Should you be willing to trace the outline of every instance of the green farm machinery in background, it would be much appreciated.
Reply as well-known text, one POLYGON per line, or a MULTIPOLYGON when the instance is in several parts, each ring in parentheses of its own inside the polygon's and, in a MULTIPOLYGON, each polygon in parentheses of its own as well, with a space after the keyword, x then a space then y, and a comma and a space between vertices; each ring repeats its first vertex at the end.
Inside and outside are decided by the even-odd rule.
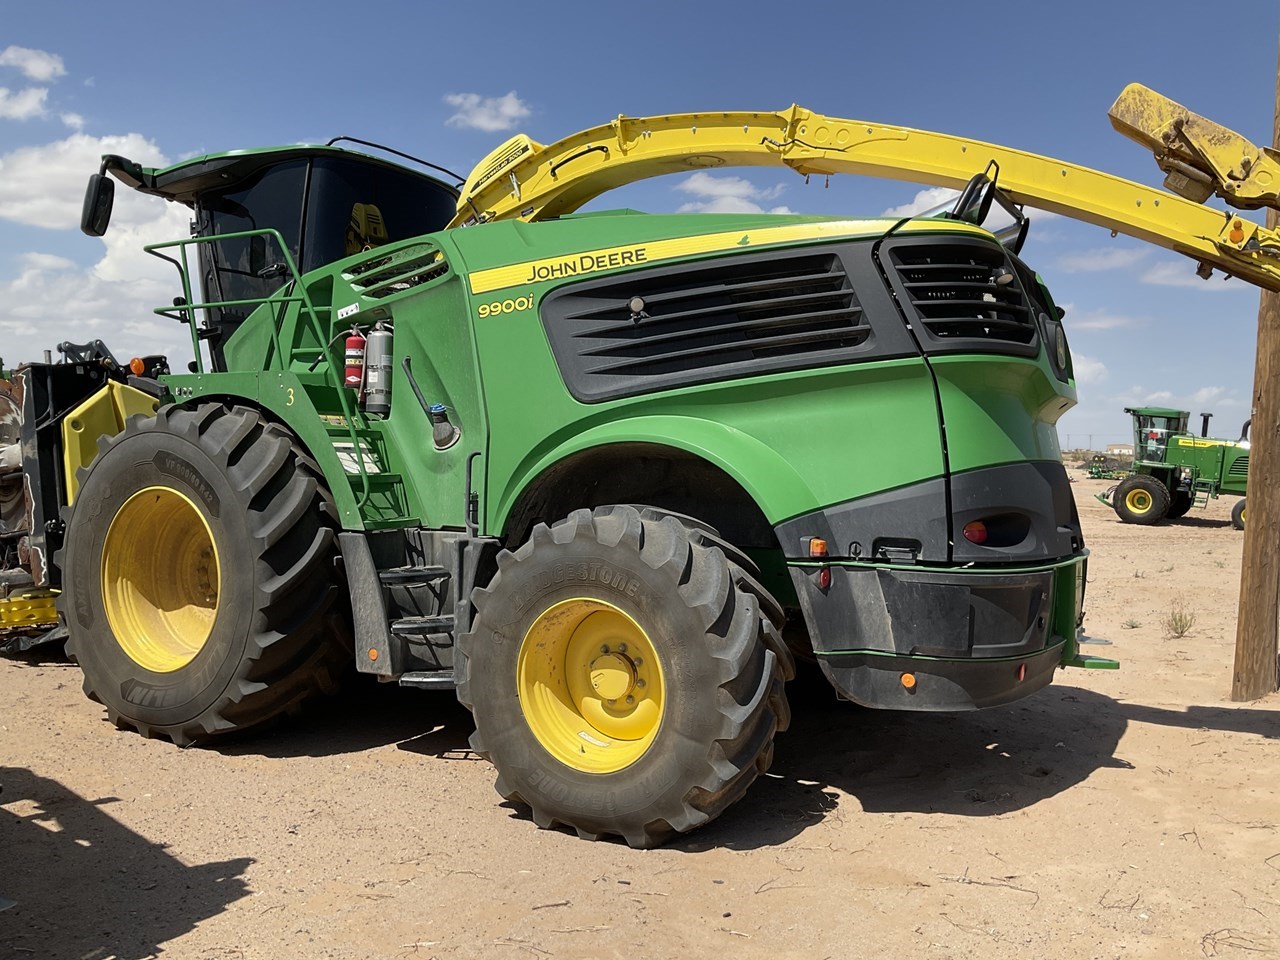
POLYGON ((1134 418, 1134 460, 1131 474, 1099 498, 1110 504, 1123 522, 1148 525, 1181 517, 1194 507, 1200 507, 1224 493, 1242 496, 1232 509, 1231 522, 1236 529, 1243 529, 1245 521, 1245 499, 1249 457, 1248 420, 1243 426, 1240 438, 1234 441, 1207 437, 1210 414, 1202 414, 1201 436, 1196 436, 1187 430, 1190 412, 1162 407, 1125 408, 1134 418))

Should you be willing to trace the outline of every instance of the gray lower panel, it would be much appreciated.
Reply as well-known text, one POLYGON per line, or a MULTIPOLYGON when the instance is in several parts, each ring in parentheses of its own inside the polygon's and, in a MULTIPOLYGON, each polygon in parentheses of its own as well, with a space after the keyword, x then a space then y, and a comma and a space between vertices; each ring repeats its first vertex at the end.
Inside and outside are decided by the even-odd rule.
POLYGON ((820 586, 817 568, 789 567, 816 655, 854 650, 954 658, 1014 657, 1043 650, 1049 641, 1054 577, 1052 572, 958 575, 943 572, 902 569, 830 567, 831 583, 825 590, 820 586))

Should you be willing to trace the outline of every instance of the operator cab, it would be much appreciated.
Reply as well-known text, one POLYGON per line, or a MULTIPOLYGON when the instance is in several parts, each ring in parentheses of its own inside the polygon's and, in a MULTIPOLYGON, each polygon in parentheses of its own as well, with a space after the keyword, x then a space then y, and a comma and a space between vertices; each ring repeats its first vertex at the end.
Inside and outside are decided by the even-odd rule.
POLYGON ((443 229, 454 215, 458 189, 429 175, 382 159, 332 146, 306 145, 199 157, 163 170, 151 170, 113 154, 103 158, 102 171, 90 179, 82 220, 82 231, 97 237, 106 231, 114 185, 103 175, 108 172, 130 187, 193 207, 192 236, 226 238, 196 245, 203 302, 223 305, 207 307, 200 337, 208 342, 214 370, 224 370, 223 345, 260 302, 293 278, 276 236, 250 231, 275 230, 302 274, 385 243, 407 239, 443 229))
POLYGON ((1166 462, 1169 438, 1179 435, 1187 435, 1190 412, 1158 407, 1124 409, 1133 416, 1135 436, 1134 447, 1134 461, 1158 463, 1166 462))

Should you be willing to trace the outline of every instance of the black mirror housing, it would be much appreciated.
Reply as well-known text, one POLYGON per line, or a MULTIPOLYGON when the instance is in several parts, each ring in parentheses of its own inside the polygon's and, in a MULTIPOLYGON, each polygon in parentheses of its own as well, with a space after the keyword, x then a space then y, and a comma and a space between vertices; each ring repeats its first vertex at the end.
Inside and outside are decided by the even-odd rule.
POLYGON ((89 236, 100 237, 107 231, 112 211, 114 195, 114 181, 104 174, 99 173, 90 176, 87 187, 82 210, 81 225, 82 232, 89 236))

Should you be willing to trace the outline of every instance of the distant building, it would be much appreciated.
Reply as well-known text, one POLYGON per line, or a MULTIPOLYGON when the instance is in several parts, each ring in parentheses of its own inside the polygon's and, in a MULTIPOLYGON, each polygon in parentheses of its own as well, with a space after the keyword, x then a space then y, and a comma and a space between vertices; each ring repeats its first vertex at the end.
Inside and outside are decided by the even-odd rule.
POLYGON ((1107 445, 1106 450, 1106 454, 1112 456, 1125 456, 1132 457, 1134 453, 1134 448, 1132 443, 1116 443, 1107 445))

